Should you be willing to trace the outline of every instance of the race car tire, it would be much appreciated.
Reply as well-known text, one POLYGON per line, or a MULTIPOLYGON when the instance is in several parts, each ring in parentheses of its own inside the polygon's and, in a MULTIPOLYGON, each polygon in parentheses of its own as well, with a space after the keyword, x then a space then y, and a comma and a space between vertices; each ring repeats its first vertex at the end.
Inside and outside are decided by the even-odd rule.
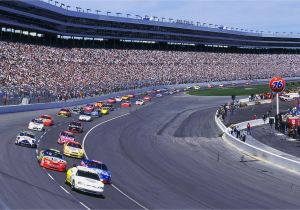
POLYGON ((71 186, 71 190, 74 191, 75 191, 75 181, 73 179, 71 186))

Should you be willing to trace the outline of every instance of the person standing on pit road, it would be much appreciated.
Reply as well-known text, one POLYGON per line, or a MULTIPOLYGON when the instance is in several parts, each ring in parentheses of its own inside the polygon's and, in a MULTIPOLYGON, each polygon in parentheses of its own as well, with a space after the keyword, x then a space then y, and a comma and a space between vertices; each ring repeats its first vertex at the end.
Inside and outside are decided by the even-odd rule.
POLYGON ((251 126, 249 122, 247 124, 247 135, 251 135, 251 126))

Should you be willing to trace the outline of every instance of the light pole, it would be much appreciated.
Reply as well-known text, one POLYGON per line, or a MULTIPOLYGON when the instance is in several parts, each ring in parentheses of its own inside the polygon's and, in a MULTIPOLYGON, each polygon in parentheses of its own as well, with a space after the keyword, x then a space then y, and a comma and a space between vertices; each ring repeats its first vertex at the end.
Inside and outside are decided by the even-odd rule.
POLYGON ((65 7, 65 4, 61 3, 60 7, 63 8, 64 5, 65 7))
POLYGON ((169 18, 169 22, 172 22, 174 20, 171 18, 169 18))
POLYGON ((107 14, 107 16, 112 12, 108 11, 106 12, 107 14))
POLYGON ((117 15, 119 18, 122 13, 119 12, 115 14, 117 15))
POLYGON ((126 14, 126 15, 128 19, 131 15, 132 14, 126 14))
POLYGON ((60 2, 56 1, 55 1, 55 7, 56 5, 57 4, 60 2))
POLYGON ((161 18, 162 22, 166 19, 164 17, 161 18))
POLYGON ((92 10, 91 9, 87 9, 87 13, 90 13, 88 12, 92 10))
POLYGON ((82 9, 80 7, 76 7, 78 13, 80 10, 82 9))
POLYGON ((67 10, 69 10, 70 6, 68 5, 66 6, 67 10))

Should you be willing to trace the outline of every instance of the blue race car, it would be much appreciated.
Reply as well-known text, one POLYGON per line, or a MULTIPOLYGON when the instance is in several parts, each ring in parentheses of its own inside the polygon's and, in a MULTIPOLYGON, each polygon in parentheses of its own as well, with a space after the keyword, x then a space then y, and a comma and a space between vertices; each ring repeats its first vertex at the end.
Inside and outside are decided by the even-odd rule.
POLYGON ((102 116, 100 111, 97 109, 95 110, 94 110, 91 112, 83 112, 82 114, 90 116, 94 118, 97 117, 101 117, 102 116))
POLYGON ((105 184, 110 184, 111 182, 111 174, 106 165, 99 161, 95 160, 93 160, 83 159, 80 165, 85 167, 90 168, 94 170, 99 174, 101 181, 105 184))

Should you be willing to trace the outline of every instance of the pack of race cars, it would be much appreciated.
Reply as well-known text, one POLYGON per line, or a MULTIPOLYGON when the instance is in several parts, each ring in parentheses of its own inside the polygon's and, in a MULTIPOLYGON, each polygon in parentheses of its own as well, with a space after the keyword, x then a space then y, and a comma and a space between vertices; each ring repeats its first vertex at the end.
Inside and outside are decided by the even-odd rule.
MULTIPOLYGON (((37 155, 37 159, 40 167, 61 172, 66 172, 66 183, 70 186, 72 190, 76 190, 92 194, 101 195, 104 190, 104 184, 108 184, 111 183, 111 174, 107 167, 103 162, 96 160, 90 160, 85 158, 85 152, 80 142, 77 141, 76 135, 84 132, 84 128, 83 123, 92 121, 95 119, 108 114, 114 110, 114 104, 118 103, 121 108, 131 107, 133 103, 139 107, 152 100, 152 97, 161 97, 164 90, 155 90, 157 91, 147 92, 144 96, 137 98, 136 94, 130 94, 120 97, 110 98, 105 101, 98 101, 93 104, 87 104, 81 107, 65 108, 60 109, 57 113, 57 117, 69 118, 73 115, 78 115, 78 120, 72 120, 68 125, 66 130, 60 132, 56 140, 58 144, 63 146, 61 151, 57 149, 41 149, 37 155), (65 157, 81 159, 80 166, 74 166, 68 169, 67 158, 65 157)), ((15 144, 21 146, 34 148, 38 148, 38 141, 35 132, 33 131, 44 132, 46 127, 55 125, 54 118, 50 115, 44 114, 37 118, 31 120, 28 125, 29 132, 26 130, 19 132, 15 140, 15 144)))

